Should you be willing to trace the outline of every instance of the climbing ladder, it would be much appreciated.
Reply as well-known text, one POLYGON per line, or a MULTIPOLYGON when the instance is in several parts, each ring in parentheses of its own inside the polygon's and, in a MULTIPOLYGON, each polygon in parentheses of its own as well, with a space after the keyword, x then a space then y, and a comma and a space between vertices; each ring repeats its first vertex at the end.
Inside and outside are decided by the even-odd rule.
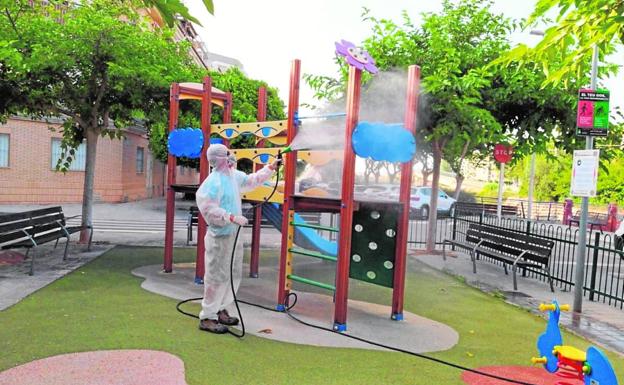
POLYGON ((291 291, 292 281, 294 281, 332 291, 333 292, 336 290, 335 285, 328 284, 293 274, 293 255, 301 255, 334 262, 337 262, 337 257, 298 247, 295 247, 294 240, 295 228, 300 227, 332 232, 339 232, 339 229, 332 227, 299 222, 295 222, 295 210, 289 210, 288 215, 288 238, 286 261, 286 289, 291 291))

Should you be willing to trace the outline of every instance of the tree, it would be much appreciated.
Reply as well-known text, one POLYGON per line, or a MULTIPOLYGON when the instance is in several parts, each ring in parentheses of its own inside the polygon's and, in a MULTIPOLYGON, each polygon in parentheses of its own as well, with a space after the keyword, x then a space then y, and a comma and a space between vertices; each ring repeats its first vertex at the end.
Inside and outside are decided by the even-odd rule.
POLYGON ((2 115, 21 113, 37 118, 62 117, 63 155, 56 168, 66 170, 72 162, 76 146, 86 140, 86 161, 82 213, 82 225, 92 224, 93 187, 97 144, 100 136, 123 137, 123 128, 134 123, 135 119, 149 114, 152 109, 159 109, 167 102, 169 84, 174 81, 200 80, 202 71, 192 63, 188 55, 188 44, 172 42, 170 31, 152 31, 126 3, 101 0, 83 2, 80 6, 60 11, 52 6, 30 6, 26 0, 4 2, 4 11, 0 20, 0 46, 11 53, 0 58, 0 89, 12 89, 11 101, 2 105, 2 115))
MULTIPOLYGON (((607 54, 613 52, 614 47, 624 43, 624 2, 620 0, 593 0, 589 1, 567 0, 539 0, 532 15, 527 21, 526 26, 530 28, 543 21, 544 17, 553 9, 558 9, 556 25, 546 29, 544 38, 536 47, 530 48, 524 44, 520 44, 507 55, 504 60, 511 61, 524 61, 528 60, 540 63, 547 76, 547 82, 555 83, 576 77, 581 73, 587 73, 594 44, 597 45, 603 58, 607 54), (561 52, 569 52, 563 58, 562 62, 553 67, 553 57, 559 57, 561 52)), ((616 67, 603 67, 603 72, 614 72, 616 67)))

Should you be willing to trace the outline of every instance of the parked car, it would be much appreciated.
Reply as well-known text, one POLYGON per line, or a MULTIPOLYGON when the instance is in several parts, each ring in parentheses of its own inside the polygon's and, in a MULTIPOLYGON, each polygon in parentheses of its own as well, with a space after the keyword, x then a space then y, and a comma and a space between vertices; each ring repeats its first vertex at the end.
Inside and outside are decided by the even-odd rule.
MULTIPOLYGON (((429 215, 432 187, 413 187, 411 191, 410 214, 411 217, 417 216, 420 217, 428 218, 429 215)), ((437 209, 438 213, 447 213, 452 216, 455 208, 456 200, 450 197, 443 191, 439 189, 438 196, 438 204, 437 209)))

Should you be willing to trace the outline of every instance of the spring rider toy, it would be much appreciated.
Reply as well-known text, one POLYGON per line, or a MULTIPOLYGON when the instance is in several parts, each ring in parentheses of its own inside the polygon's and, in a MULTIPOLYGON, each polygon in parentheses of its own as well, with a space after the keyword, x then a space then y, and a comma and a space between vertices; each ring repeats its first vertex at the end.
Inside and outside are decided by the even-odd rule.
POLYGON ((532 364, 542 364, 548 372, 557 374, 563 381, 558 382, 557 385, 567 385, 566 380, 572 380, 577 379, 583 381, 585 385, 618 385, 614 370, 604 353, 592 345, 586 352, 574 347, 563 344, 562 336, 559 326, 560 311, 569 311, 570 305, 559 305, 556 300, 551 304, 540 304, 539 310, 543 312, 549 311, 549 319, 545 333, 541 334, 537 341, 537 346, 540 356, 531 358, 532 364))

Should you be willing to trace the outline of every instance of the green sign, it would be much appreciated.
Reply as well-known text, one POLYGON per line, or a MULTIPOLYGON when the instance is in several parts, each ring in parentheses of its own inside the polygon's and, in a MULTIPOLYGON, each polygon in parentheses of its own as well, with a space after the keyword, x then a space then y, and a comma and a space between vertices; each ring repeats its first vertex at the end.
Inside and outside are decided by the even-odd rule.
POLYGON ((608 90, 598 90, 580 89, 579 96, 577 116, 577 135, 592 136, 607 136, 609 120, 609 102, 610 94, 608 90))

